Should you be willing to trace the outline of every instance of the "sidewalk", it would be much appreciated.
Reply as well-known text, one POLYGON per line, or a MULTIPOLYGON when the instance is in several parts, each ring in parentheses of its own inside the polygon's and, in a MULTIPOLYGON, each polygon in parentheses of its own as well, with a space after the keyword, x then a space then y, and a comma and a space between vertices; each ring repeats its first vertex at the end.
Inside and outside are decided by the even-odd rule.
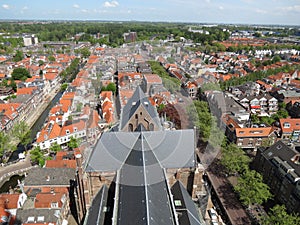
POLYGON ((209 167, 208 171, 207 172, 208 177, 222 205, 232 225, 242 225, 251 224, 251 221, 246 211, 238 199, 230 183, 224 174, 221 173, 225 169, 215 161, 219 161, 218 160, 217 158, 209 167))

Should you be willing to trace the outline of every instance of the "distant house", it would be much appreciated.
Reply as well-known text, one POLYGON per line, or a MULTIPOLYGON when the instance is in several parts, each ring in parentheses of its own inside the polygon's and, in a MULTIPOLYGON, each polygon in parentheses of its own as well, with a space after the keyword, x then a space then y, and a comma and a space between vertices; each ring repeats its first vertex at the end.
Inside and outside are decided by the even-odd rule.
POLYGON ((236 136, 235 142, 239 147, 244 148, 248 148, 256 150, 259 147, 263 144, 263 141, 269 141, 274 144, 277 139, 277 136, 273 127, 261 127, 255 128, 257 127, 252 127, 250 128, 236 128, 235 131, 235 138, 236 136))
POLYGON ((144 74, 142 81, 142 88, 144 92, 148 95, 150 95, 150 89, 152 85, 155 85, 162 84, 162 78, 160 77, 156 74, 144 74))
POLYGON ((270 143, 275 143, 278 137, 277 130, 273 127, 267 127, 264 125, 257 125, 250 127, 241 127, 236 120, 234 120, 231 116, 227 115, 223 117, 223 121, 225 125, 225 133, 229 140, 230 141, 234 143, 239 147, 244 149, 248 149, 257 150, 258 147, 262 146, 265 141, 269 142, 270 143))
POLYGON ((279 122, 280 122, 281 134, 281 138, 284 140, 288 140, 295 141, 299 142, 300 140, 300 119, 280 119, 279 122))
POLYGON ((269 94, 263 94, 259 95, 252 95, 246 96, 248 95, 242 95, 238 97, 238 102, 245 107, 245 108, 253 113, 258 114, 262 114, 267 113, 270 115, 271 115, 277 112, 279 108, 278 107, 278 100, 274 97, 273 97, 269 94))
POLYGON ((290 101, 288 104, 287 102, 286 109, 291 117, 294 118, 300 118, 300 100, 298 101, 290 101))

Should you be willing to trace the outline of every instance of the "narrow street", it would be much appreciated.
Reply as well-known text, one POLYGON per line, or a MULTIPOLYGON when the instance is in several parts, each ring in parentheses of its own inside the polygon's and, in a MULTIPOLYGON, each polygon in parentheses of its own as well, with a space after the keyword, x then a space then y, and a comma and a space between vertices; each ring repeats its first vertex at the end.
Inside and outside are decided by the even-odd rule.
POLYGON ((240 202, 230 183, 223 172, 224 168, 218 163, 217 157, 209 167, 207 171, 207 176, 214 192, 220 203, 222 208, 221 210, 225 212, 229 220, 232 225, 242 225, 251 224, 251 221, 246 211, 240 202))

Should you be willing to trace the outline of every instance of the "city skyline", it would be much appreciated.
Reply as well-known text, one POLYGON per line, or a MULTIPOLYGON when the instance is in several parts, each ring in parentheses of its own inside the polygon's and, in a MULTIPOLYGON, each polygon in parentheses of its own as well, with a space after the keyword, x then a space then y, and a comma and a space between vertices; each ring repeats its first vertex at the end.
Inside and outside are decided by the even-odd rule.
POLYGON ((230 0, 226 1, 216 0, 163 0, 159 1, 155 0, 151 1, 141 0, 107 0, 90 0, 84 1, 76 0, 61 1, 55 0, 51 1, 41 1, 33 0, 29 1, 11 0, 0 0, 0 19, 3 20, 95 20, 121 21, 151 21, 156 22, 160 21, 171 22, 221 23, 242 24, 299 25, 300 17, 300 0, 294 0, 287 1, 283 0, 240 0, 236 1, 230 0))

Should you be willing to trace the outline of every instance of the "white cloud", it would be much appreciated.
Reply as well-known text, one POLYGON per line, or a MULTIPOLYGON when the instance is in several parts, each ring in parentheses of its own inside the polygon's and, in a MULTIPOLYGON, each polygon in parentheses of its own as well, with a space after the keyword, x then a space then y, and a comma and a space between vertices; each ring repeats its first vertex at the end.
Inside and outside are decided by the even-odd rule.
POLYGON ((255 13, 266 14, 267 14, 267 11, 265 10, 259 9, 254 10, 257 12, 255 13))
POLYGON ((73 8, 79 8, 81 7, 77 4, 75 4, 74 3, 73 8))
POLYGON ((217 7, 220 9, 218 10, 223 10, 225 8, 222 6, 217 7))
POLYGON ((10 10, 10 6, 6 4, 3 4, 2 7, 3 8, 8 10, 9 8, 10 10))
POLYGON ((86 13, 89 11, 86 9, 82 9, 81 12, 86 13))
POLYGON ((293 6, 289 6, 280 8, 284 11, 289 12, 295 12, 300 13, 300 5, 295 5, 293 6))
POLYGON ((120 4, 116 1, 110 1, 112 2, 107 1, 105 2, 104 3, 104 7, 110 8, 111 7, 116 7, 120 4))

